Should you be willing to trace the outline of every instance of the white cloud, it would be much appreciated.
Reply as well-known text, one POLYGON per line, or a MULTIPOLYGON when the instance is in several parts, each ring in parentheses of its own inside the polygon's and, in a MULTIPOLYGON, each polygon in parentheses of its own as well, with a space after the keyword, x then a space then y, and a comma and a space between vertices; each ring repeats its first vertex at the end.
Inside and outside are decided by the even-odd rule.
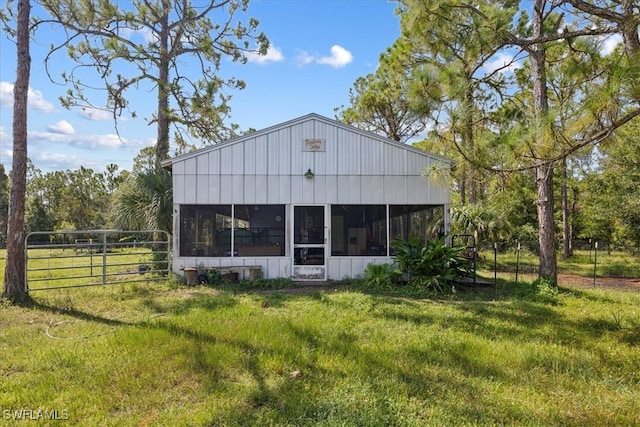
POLYGON ((113 113, 110 111, 102 110, 102 109, 86 107, 82 107, 80 114, 84 117, 90 120, 100 121, 113 120, 113 113))
MULTIPOLYGON (((28 107, 44 113, 54 112, 55 108, 53 104, 45 100, 41 91, 29 87, 28 94, 28 107)), ((9 108, 13 108, 13 90, 14 84, 9 82, 2 81, 0 84, 0 106, 9 108)))
POLYGON ((73 139, 71 135, 66 135, 57 133, 49 132, 33 131, 29 131, 28 134, 29 142, 34 144, 41 143, 53 143, 72 144, 73 139))
POLYGON ((56 132, 51 132, 29 131, 29 137, 34 143, 45 144, 63 144, 77 147, 94 149, 103 148, 115 148, 127 143, 126 139, 120 138, 114 134, 94 135, 84 134, 86 135, 72 134, 67 134, 56 132))
POLYGON ((603 41, 601 46, 600 53, 605 56, 611 54, 616 47, 622 42, 621 35, 617 34, 612 36, 608 37, 603 41))
POLYGON ((32 108, 41 112, 47 113, 55 111, 54 105, 44 99, 41 91, 29 88, 28 97, 28 107, 32 108))
POLYGON ((12 167, 12 157, 13 153, 12 150, 3 145, 1 149, 0 150, 0 163, 4 164, 5 169, 5 173, 7 173, 8 174, 12 167))
POLYGON ((90 135, 83 139, 88 139, 91 141, 89 145, 93 148, 112 148, 121 146, 127 143, 126 139, 121 138, 114 134, 107 134, 103 135, 90 135))
POLYGON ((146 28, 135 30, 128 28, 121 28, 120 31, 120 35, 135 43, 137 39, 142 39, 145 43, 149 43, 156 42, 158 39, 153 32, 146 28))
POLYGON ((250 62, 256 63, 279 62, 284 59, 284 55, 282 54, 281 50, 274 46, 268 48, 266 55, 259 55, 261 54, 251 52, 246 54, 249 63, 250 62))
POLYGON ((6 82, 2 81, 0 84, 0 106, 3 107, 12 108, 13 104, 13 84, 6 82))
POLYGON ((487 73, 491 73, 500 70, 500 72, 511 72, 517 69, 522 68, 522 64, 516 61, 513 55, 505 52, 500 52, 484 65, 483 68, 487 73))
POLYGON ((305 51, 300 50, 296 56, 296 62, 300 65, 306 65, 313 63, 328 65, 334 68, 341 68, 353 61, 353 56, 351 52, 338 45, 333 45, 330 50, 331 56, 315 56, 305 51))
POLYGON ((311 63, 314 62, 314 57, 307 52, 305 51, 299 51, 297 55, 296 56, 296 62, 300 65, 306 65, 311 63))
POLYGON ((63 154, 39 151, 30 155, 30 159, 36 164, 42 164, 46 165, 46 168, 50 170, 75 170, 80 168, 80 166, 91 167, 86 160, 76 155, 63 154))
POLYGON ((320 64, 324 64, 329 65, 334 68, 339 68, 343 67, 353 61, 353 55, 349 51, 338 45, 333 45, 330 50, 331 54, 332 55, 319 58, 317 61, 320 64))
POLYGON ((48 126, 47 128, 50 132, 60 134, 67 135, 71 135, 75 134, 75 130, 71 124, 65 120, 61 120, 54 124, 48 126))

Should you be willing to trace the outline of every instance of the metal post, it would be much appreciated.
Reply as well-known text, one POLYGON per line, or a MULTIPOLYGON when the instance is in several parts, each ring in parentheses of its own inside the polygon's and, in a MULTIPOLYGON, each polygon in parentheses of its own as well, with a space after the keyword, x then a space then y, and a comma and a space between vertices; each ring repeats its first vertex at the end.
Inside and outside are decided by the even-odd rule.
POLYGON ((103 236, 102 247, 103 251, 102 264, 102 283, 106 285, 107 279, 106 281, 107 271, 107 258, 106 260, 107 254, 107 234, 108 233, 104 232, 102 238, 103 236))
POLYGON ((593 285, 595 288, 596 284, 596 278, 597 260, 597 255, 598 243, 596 240, 594 247, 594 264, 593 281, 593 285))
POLYGON ((519 240, 517 243, 516 262, 516 274, 515 279, 516 285, 518 282, 519 267, 520 255, 520 250, 521 248, 519 240))
POLYGON ((88 241, 88 250, 90 258, 90 274, 92 277, 94 273, 93 266, 93 250, 92 248, 93 244, 93 240, 91 237, 88 241))
POLYGON ((494 285, 497 285, 497 242, 494 242, 494 285))

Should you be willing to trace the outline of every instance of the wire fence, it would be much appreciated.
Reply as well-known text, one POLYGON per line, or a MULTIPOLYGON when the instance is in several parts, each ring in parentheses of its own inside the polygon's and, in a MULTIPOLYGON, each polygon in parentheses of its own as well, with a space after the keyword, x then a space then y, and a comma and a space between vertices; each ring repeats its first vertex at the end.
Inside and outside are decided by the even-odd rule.
MULTIPOLYGON (((599 288, 640 291, 640 256, 636 248, 615 247, 595 241, 576 241, 573 245, 570 257, 564 258, 561 249, 558 250, 558 285, 565 286, 599 288)), ((539 271, 539 247, 537 242, 516 242, 485 242, 481 244, 478 253, 478 272, 486 278, 495 280, 504 279, 515 281, 532 281, 537 279, 539 271)))

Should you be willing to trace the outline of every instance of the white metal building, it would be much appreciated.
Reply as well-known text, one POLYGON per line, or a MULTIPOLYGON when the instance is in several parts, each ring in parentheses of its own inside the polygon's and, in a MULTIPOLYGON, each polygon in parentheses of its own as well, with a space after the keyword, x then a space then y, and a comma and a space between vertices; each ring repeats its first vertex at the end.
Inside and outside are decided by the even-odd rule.
POLYGON ((228 141, 173 158, 163 164, 173 174, 174 244, 173 270, 178 273, 184 268, 245 267, 259 265, 265 278, 285 277, 303 281, 340 279, 360 275, 369 263, 392 262, 392 240, 414 234, 424 239, 447 233, 450 196, 447 186, 430 181, 424 171, 437 163, 450 167, 449 160, 315 114, 305 116, 228 141))

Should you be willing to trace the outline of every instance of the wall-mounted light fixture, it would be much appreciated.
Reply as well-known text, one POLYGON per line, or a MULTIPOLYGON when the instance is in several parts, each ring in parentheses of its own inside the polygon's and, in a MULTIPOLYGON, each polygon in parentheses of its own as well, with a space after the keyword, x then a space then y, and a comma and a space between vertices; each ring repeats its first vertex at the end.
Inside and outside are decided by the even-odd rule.
POLYGON ((309 168, 305 174, 304 173, 305 178, 310 179, 312 179, 314 177, 314 173, 312 172, 310 168, 309 168))

